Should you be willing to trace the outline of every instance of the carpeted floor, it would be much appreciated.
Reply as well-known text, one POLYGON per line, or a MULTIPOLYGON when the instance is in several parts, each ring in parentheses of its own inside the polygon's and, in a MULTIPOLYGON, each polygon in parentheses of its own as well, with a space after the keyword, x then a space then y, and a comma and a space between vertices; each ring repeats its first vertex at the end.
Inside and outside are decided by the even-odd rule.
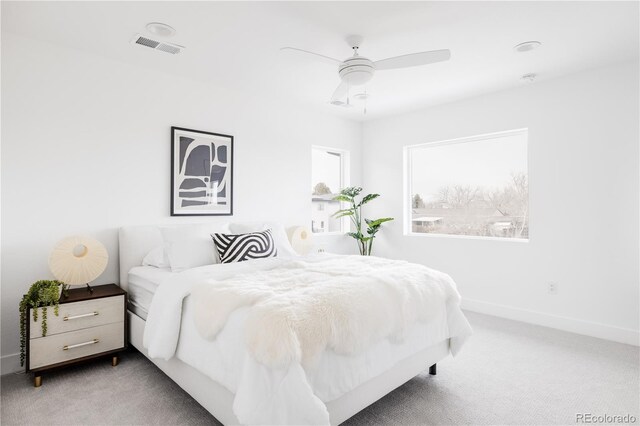
MULTIPOLYGON (((375 425, 538 424, 576 424, 576 415, 583 412, 598 415, 633 415, 640 423, 639 372, 639 348, 478 314, 467 313, 475 333, 457 359, 448 359, 438 364, 438 376, 429 376, 426 371, 347 421, 344 425, 375 425)), ((120 365, 113 369, 107 359, 45 375, 42 388, 33 388, 30 377, 24 374, 5 375, 1 379, 1 425, 27 424, 104 425, 192 425, 217 424, 216 420, 143 356, 137 352, 132 351, 123 355, 120 365)))

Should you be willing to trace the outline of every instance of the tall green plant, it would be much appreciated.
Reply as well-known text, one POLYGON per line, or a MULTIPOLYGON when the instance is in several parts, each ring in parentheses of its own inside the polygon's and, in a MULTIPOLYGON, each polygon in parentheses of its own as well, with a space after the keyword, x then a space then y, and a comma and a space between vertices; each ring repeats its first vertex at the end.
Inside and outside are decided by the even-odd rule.
POLYGON ((59 307, 60 285, 65 291, 65 284, 56 280, 41 280, 32 284, 28 292, 23 297, 19 304, 20 320, 20 358, 21 366, 24 365, 25 357, 25 350, 27 338, 26 334, 27 316, 29 308, 33 308, 33 320, 35 323, 38 319, 38 308, 42 308, 42 321, 41 325, 42 331, 42 336, 46 336, 47 330, 47 306, 54 306, 54 315, 59 316, 59 307))
POLYGON ((333 216, 337 218, 348 216, 355 228, 355 232, 346 233, 357 241, 359 251, 361 255, 371 255, 372 247, 374 239, 382 224, 395 219, 389 217, 372 220, 364 218, 364 222, 367 224, 366 235, 362 232, 362 206, 379 197, 379 194, 370 194, 363 196, 361 200, 355 200, 363 189, 360 187, 349 187, 341 190, 339 194, 333 200, 349 203, 349 207, 336 212, 333 216))

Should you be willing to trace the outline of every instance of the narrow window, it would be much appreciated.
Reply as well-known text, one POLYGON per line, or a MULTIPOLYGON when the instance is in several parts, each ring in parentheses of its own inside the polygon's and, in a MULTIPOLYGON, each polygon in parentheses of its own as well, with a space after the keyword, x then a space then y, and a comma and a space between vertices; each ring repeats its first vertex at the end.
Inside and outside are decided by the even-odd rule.
POLYGON ((334 213, 341 209, 341 203, 332 199, 345 187, 348 186, 348 151, 315 146, 312 149, 312 166, 311 170, 312 180, 312 213, 311 224, 312 232, 317 234, 342 233, 346 228, 344 219, 337 219, 333 217, 334 213))
POLYGON ((529 192, 527 142, 527 130, 525 129, 405 147, 405 234, 412 235, 432 234, 503 239, 529 240, 529 192))

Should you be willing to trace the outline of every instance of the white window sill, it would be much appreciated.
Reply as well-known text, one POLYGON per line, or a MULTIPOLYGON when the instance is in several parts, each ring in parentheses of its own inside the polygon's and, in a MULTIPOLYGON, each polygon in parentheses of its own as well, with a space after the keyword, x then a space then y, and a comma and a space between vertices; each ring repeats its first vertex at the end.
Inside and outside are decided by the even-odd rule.
POLYGON ((465 239, 474 240, 497 241, 507 242, 522 243, 529 243, 530 239, 528 238, 509 238, 497 237, 475 236, 459 235, 439 234, 425 233, 405 232, 403 236, 414 237, 441 238, 450 239, 465 239))

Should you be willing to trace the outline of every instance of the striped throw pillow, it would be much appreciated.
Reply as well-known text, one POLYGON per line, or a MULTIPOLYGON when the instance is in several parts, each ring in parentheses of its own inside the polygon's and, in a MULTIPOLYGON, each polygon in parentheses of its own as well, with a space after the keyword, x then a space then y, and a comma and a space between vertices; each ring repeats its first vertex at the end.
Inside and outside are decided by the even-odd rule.
POLYGON ((258 232, 241 234, 228 234, 216 233, 211 235, 220 258, 221 263, 228 263, 239 262, 247 260, 274 257, 278 254, 274 242, 270 229, 262 232, 258 232))

